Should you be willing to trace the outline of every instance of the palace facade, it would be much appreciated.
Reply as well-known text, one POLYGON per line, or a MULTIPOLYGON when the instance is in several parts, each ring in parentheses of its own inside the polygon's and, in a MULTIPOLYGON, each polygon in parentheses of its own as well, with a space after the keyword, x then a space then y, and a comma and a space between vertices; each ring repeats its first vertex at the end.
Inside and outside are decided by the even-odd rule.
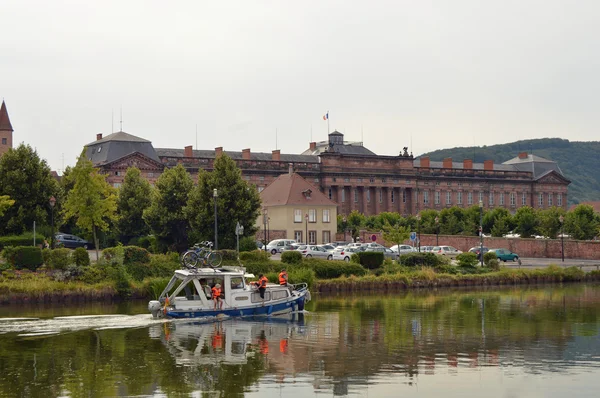
POLYGON ((562 173, 556 162, 524 152, 501 164, 495 164, 491 159, 478 164, 469 159, 458 161, 448 158, 440 162, 425 157, 415 158, 405 150, 397 156, 377 155, 359 143, 345 141, 342 133, 335 131, 329 134, 328 141, 310 143, 308 149, 301 154, 284 154, 277 150, 255 153, 248 148, 241 151, 227 151, 220 147, 210 150, 193 150, 192 145, 181 148, 154 148, 151 142, 124 132, 117 132, 104 137, 98 133, 96 140, 86 145, 88 158, 108 176, 107 181, 117 188, 122 184, 127 168, 134 166, 140 169, 144 177, 154 184, 164 169, 181 164, 195 177, 200 169, 211 171, 216 157, 226 154, 235 160, 245 180, 261 191, 282 174, 287 173, 290 167, 337 204, 337 214, 347 214, 354 210, 369 216, 388 211, 405 215, 416 214, 425 209, 439 210, 451 206, 468 207, 482 203, 485 209, 501 207, 513 212, 522 205, 542 209, 555 206, 567 209, 567 189, 570 182, 562 173))

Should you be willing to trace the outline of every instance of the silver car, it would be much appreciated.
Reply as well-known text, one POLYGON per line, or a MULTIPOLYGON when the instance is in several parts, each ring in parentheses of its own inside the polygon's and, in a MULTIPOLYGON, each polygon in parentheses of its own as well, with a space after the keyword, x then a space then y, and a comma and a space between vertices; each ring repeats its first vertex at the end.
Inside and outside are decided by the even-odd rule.
POLYGON ((338 247, 332 254, 332 259, 335 260, 340 260, 344 261, 349 262, 352 255, 353 254, 357 252, 356 248, 352 247, 338 247))
POLYGON ((323 258, 329 260, 333 259, 333 254, 330 252, 316 245, 304 245, 298 247, 297 251, 299 251, 305 258, 309 258, 313 257, 318 258, 323 258))
POLYGON ((370 247, 365 250, 367 252, 382 252, 384 253, 384 257, 387 258, 394 260, 398 260, 399 256, 399 254, 388 248, 382 247, 370 247))
POLYGON ((400 255, 416 252, 418 250, 414 247, 409 245, 395 245, 389 248, 400 255))

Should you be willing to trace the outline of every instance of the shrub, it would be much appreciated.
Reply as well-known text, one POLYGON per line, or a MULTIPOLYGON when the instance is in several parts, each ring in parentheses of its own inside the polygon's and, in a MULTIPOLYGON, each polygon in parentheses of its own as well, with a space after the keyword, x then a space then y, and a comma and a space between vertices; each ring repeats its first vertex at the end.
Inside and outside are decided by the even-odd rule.
POLYGON ((254 251, 240 253, 240 260, 243 261, 253 262, 268 261, 270 256, 270 253, 264 251, 256 250, 252 250, 254 251))
POLYGON ((473 267, 477 265, 478 263, 477 255, 474 253, 470 252, 466 252, 460 254, 456 256, 456 260, 457 260, 459 266, 464 267, 473 267))
POLYGON ((315 278, 315 274, 313 270, 306 268, 298 268, 300 269, 295 269, 288 271, 288 282, 291 284, 307 283, 309 288, 311 288, 313 284, 315 278))
POLYGON ((72 255, 75 265, 80 266, 89 266, 90 264, 90 260, 88 252, 82 247, 78 247, 73 251, 72 255))
POLYGON ((320 279, 330 279, 339 277, 343 275, 348 276, 352 275, 361 276, 367 273, 366 269, 360 265, 355 263, 348 263, 341 261, 331 261, 319 259, 307 259, 303 261, 303 265, 308 267, 313 270, 316 277, 320 279))
POLYGON ((368 269, 375 269, 380 268, 383 263, 384 259, 384 252, 358 252, 359 260, 361 265, 368 269))
POLYGON ((140 247, 134 246, 126 246, 122 248, 123 250, 123 264, 130 264, 137 263, 146 264, 150 263, 150 256, 149 252, 145 249, 140 247))
POLYGON ((256 240, 252 237, 242 237, 244 238, 240 238, 239 244, 239 248, 240 252, 245 252, 250 251, 257 250, 256 240))
POLYGON ((97 265, 92 265, 83 269, 83 273, 80 275, 78 279, 85 283, 90 284, 94 284, 99 283, 108 279, 108 268, 105 266, 99 265, 95 264, 97 265))
POLYGON ((34 272, 38 268, 43 264, 42 251, 39 247, 25 246, 16 246, 14 252, 14 267, 17 269, 28 269, 34 272))
POLYGON ((166 254, 158 254, 151 256, 149 267, 150 267, 151 276, 160 278, 171 277, 174 271, 181 268, 181 264, 179 260, 179 255, 176 253, 170 252, 166 254))
POLYGON ((258 277, 259 274, 266 274, 273 271, 273 269, 269 263, 267 262, 250 262, 248 263, 244 263, 245 269, 246 267, 246 272, 251 273, 258 277))
POLYGON ((102 252, 102 257, 105 261, 113 263, 117 263, 122 264, 124 260, 124 248, 122 245, 118 245, 118 246, 110 248, 103 249, 102 252))
POLYGON ((50 261, 52 250, 48 248, 44 248, 46 249, 42 249, 42 253, 43 261, 45 265, 49 265, 50 263, 50 261))
POLYGON ((59 270, 65 270, 71 261, 70 257, 71 253, 71 250, 64 248, 59 248, 57 249, 51 250, 48 266, 52 269, 59 270))
POLYGON ((485 253, 483 259, 484 257, 484 264, 487 266, 489 266, 489 262, 492 260, 497 260, 497 256, 495 251, 489 251, 485 253))
MULTIPOLYGON (((21 235, 13 235, 0 237, 0 249, 10 246, 33 246, 33 233, 25 233, 21 235)), ((41 244, 46 237, 36 234, 36 244, 41 244)))
POLYGON ((15 263, 16 248, 12 246, 6 246, 2 251, 2 256, 6 261, 8 264, 14 267, 15 263))
POLYGON ((459 270, 455 267, 451 265, 447 264, 442 264, 435 267, 435 271, 438 273, 451 274, 458 274, 459 270))
POLYGON ((223 261, 237 261, 237 251, 235 250, 224 249, 222 250, 218 250, 218 253, 220 253, 222 257, 223 261))
POLYGON ((303 257, 301 253, 297 251, 293 250, 289 251, 284 251, 281 255, 281 262, 288 264, 300 264, 302 261, 303 257))
POLYGON ((360 258, 358 254, 359 253, 353 253, 350 257, 350 262, 358 264, 360 264, 360 258))
POLYGON ((152 276, 152 269, 150 264, 138 262, 131 263, 127 263, 123 265, 128 274, 135 280, 140 281, 144 280, 144 278, 152 276))
MULTIPOLYGON (((495 271, 501 270, 500 269, 500 262, 496 259, 498 258, 492 258, 485 262, 486 266, 495 271)), ((495 257, 495 252, 494 255, 495 257)), ((484 258, 485 260, 485 257, 484 258)))
POLYGON ((401 264, 410 267, 419 267, 424 266, 435 267, 440 265, 444 263, 444 262, 440 257, 433 253, 417 253, 410 253, 401 255, 399 260, 401 264))

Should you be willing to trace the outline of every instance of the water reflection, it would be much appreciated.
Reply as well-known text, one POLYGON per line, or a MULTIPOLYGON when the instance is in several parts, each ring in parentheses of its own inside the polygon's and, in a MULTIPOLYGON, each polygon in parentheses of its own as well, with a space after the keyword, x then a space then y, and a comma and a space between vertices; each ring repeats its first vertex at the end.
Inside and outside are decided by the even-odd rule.
POLYGON ((417 389, 421 395, 429 396, 495 392, 518 396, 562 396, 561 383, 577 377, 578 396, 595 395, 595 383, 600 373, 600 336, 599 332, 600 286, 576 286, 467 292, 410 292, 393 296, 369 296, 317 297, 308 308, 309 313, 284 318, 239 320, 231 319, 218 322, 153 322, 147 314, 65 319, 70 328, 55 330, 55 335, 43 335, 43 330, 51 325, 64 327, 65 317, 47 318, 44 313, 28 310, 26 316, 42 319, 23 321, 0 321, 0 396, 124 396, 129 395, 190 396, 200 392, 224 396, 304 396, 308 394, 394 396, 417 389), (32 330, 41 332, 31 337, 32 330), (86 328, 74 327, 73 322, 86 328))

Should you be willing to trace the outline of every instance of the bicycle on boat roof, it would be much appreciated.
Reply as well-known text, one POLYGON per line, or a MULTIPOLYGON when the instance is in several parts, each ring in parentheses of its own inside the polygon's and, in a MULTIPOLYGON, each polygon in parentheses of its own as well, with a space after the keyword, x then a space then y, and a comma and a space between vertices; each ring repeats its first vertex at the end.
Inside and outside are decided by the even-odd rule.
POLYGON ((181 260, 183 267, 190 269, 196 269, 199 262, 201 267, 207 265, 214 268, 220 266, 222 261, 222 257, 220 253, 212 250, 213 243, 209 241, 206 241, 197 243, 183 254, 181 260))

